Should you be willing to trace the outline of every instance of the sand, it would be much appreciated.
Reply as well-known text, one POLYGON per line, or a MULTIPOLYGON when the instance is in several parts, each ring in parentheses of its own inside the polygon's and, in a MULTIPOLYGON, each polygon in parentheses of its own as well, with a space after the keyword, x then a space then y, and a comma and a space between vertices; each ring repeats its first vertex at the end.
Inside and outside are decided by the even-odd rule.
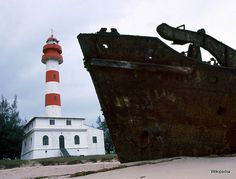
POLYGON ((70 165, 48 166, 26 167, 11 169, 0 170, 0 178, 3 179, 8 178, 12 179, 17 178, 31 178, 38 177, 47 176, 47 178, 68 178, 69 174, 73 174, 78 172, 87 171, 104 171, 104 168, 113 168, 122 167, 121 169, 117 169, 104 172, 99 172, 94 174, 90 174, 85 176, 77 177, 75 178, 84 179, 137 179, 141 178, 148 179, 174 179, 178 178, 185 179, 203 179, 207 178, 222 179, 236 179, 236 157, 174 157, 176 158, 163 159, 151 161, 147 161, 134 163, 122 164, 116 161, 110 162, 104 162, 70 165))

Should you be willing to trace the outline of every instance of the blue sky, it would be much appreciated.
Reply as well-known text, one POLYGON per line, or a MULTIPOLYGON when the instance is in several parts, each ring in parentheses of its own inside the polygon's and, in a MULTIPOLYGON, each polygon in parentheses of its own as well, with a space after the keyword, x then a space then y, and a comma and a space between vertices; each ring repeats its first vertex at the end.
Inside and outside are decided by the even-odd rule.
MULTIPOLYGON (((236 2, 232 0, 227 1, 213 0, 206 1, 200 0, 181 0, 177 1, 171 0, 106 0, 33 0, 6 0, 8 1, 0 0, 0 80, 1 82, 0 93, 11 101, 16 94, 18 97, 18 107, 22 118, 28 120, 35 116, 44 116, 44 110, 45 70, 45 65, 41 63, 42 48, 51 32, 50 29, 54 28, 54 34, 60 41, 63 51, 64 62, 60 67, 61 84, 60 85, 63 115, 69 117, 85 117, 87 124, 95 123, 97 116, 101 115, 101 109, 91 80, 89 74, 83 66, 83 57, 76 37, 80 32, 93 33, 98 31, 101 27, 105 27, 109 28, 114 27, 118 29, 119 33, 124 34, 142 35, 160 37, 156 32, 156 26, 164 22, 172 26, 177 26, 185 24, 187 29, 194 30, 205 28, 205 32, 232 47, 236 47, 236 21, 235 23, 236 12, 235 8, 236 2)), ((180 47, 173 47, 178 50, 180 47)), ((171 42, 163 41, 169 44, 171 42)))

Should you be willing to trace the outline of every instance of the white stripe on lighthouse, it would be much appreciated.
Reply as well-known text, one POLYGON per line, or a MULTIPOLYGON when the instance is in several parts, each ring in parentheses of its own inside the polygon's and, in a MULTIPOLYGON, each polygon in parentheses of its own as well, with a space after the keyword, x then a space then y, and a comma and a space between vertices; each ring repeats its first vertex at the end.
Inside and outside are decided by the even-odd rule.
POLYGON ((47 94, 51 93, 55 93, 60 94, 59 85, 59 83, 57 82, 47 82, 46 84, 46 88, 45 93, 47 94))
POLYGON ((54 70, 59 71, 59 62, 58 61, 54 59, 51 59, 47 61, 46 64, 46 71, 50 70, 54 70))

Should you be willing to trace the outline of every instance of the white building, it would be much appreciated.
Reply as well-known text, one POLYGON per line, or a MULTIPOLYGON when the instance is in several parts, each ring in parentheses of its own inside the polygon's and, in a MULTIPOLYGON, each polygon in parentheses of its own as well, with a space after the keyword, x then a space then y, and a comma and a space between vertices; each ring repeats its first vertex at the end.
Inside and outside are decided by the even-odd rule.
POLYGON ((104 143, 103 131, 98 129, 87 126, 83 124, 84 118, 76 118, 54 117, 34 117, 26 124, 25 129, 25 137, 22 143, 22 148, 21 159, 27 160, 32 159, 63 156, 68 156, 68 154, 71 156, 90 155, 94 155, 105 154, 104 143))
POLYGON ((45 111, 46 117, 34 117, 25 125, 24 129, 25 135, 22 143, 22 147, 21 158, 26 160, 31 159, 64 156, 96 155, 105 154, 103 131, 98 129, 87 126, 83 124, 84 118, 74 118, 62 117, 61 109, 61 105, 59 85, 60 81, 59 74, 59 65, 63 63, 62 51, 61 47, 58 43, 59 41, 51 35, 46 42, 43 49, 42 63, 46 65, 46 77, 45 84, 46 82, 45 99, 45 111))

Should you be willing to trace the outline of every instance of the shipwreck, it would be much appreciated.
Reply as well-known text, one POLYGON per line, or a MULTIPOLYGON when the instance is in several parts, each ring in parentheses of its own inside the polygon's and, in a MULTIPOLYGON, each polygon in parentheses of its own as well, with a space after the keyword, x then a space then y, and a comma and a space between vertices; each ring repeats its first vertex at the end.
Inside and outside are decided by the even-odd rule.
POLYGON ((121 162, 126 162, 155 159, 160 158, 178 156, 201 156, 213 154, 227 154, 236 153, 236 51, 223 43, 206 34, 205 30, 201 29, 196 32, 188 30, 184 28, 175 28, 166 24, 162 24, 157 27, 157 31, 162 38, 172 41, 175 44, 190 44, 187 52, 179 53, 167 45, 158 38, 154 37, 123 35, 119 34, 116 29, 112 29, 108 33, 106 28, 102 28, 98 33, 83 33, 78 35, 78 39, 84 56, 84 64, 90 74, 105 118, 107 122, 116 151, 121 162), (202 61, 202 57, 200 48, 203 48, 212 54, 213 58, 211 63, 202 61))

